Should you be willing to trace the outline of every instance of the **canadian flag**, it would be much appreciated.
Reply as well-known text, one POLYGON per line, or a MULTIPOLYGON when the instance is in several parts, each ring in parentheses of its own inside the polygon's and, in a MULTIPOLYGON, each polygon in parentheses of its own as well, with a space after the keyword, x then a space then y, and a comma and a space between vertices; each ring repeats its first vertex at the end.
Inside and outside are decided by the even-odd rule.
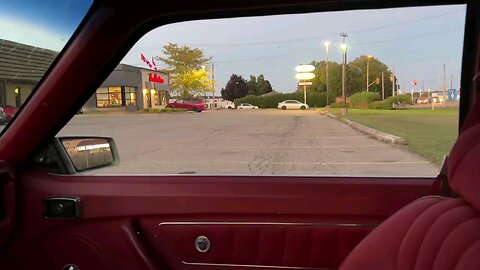
POLYGON ((157 66, 154 60, 154 57, 152 57, 152 63, 155 70, 156 71, 158 71, 157 66))
POLYGON ((147 60, 145 56, 144 57, 143 53, 141 53, 141 59, 143 62, 147 62, 147 60))
POLYGON ((153 68, 153 66, 147 59, 143 54, 142 52, 141 55, 141 60, 147 64, 150 68, 153 68))

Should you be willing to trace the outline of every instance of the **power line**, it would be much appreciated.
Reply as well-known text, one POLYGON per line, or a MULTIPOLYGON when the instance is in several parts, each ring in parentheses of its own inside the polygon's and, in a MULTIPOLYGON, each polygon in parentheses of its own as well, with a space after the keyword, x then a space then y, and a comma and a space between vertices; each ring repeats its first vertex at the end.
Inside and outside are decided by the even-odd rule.
POLYGON ((463 25, 462 27, 457 27, 446 30, 437 31, 419 34, 408 36, 406 36, 398 38, 381 40, 365 42, 352 43, 352 44, 357 45, 362 45, 373 44, 389 42, 403 40, 412 39, 412 38, 429 36, 432 35, 445 33, 454 31, 462 29, 464 29, 463 25))
MULTIPOLYGON (((463 29, 463 27, 457 27, 450 29, 441 31, 437 31, 424 33, 392 39, 379 40, 370 42, 366 42, 352 43, 356 46, 359 45, 363 45, 379 43, 383 43, 397 41, 410 39, 415 38, 421 38, 433 35, 446 33, 447 32, 451 32, 456 30, 463 29)), ((215 63, 228 63, 245 62, 258 60, 262 60, 276 58, 286 57, 290 56, 297 55, 299 54, 297 53, 293 54, 289 54, 277 55, 262 57, 247 58, 241 59, 230 60, 220 61, 215 61, 215 63)))
MULTIPOLYGON (((326 34, 307 37, 288 39, 279 40, 262 42, 248 43, 193 43, 187 44, 191 46, 208 47, 220 47, 243 46, 251 46, 266 45, 286 43, 302 41, 318 39, 323 39, 328 36, 336 36, 338 33, 329 33, 331 34, 326 34)), ((461 9, 434 15, 433 16, 425 17, 414 20, 399 22, 392 24, 375 27, 360 29, 349 31, 349 33, 360 33, 379 30, 406 25, 437 18, 465 11, 465 7, 461 9)), ((157 50, 158 46, 148 46, 137 48, 131 51, 140 51, 157 50)))
MULTIPOLYGON (((263 42, 247 43, 212 43, 208 44, 194 43, 189 45, 196 46, 210 46, 214 47, 231 46, 249 46, 266 45, 284 43, 294 42, 301 41, 325 38, 325 36, 330 36, 338 34, 336 33, 333 33, 325 35, 326 34, 308 37, 280 40, 263 42)), ((393 27, 397 27, 415 23, 449 15, 465 11, 465 9, 457 10, 445 13, 435 15, 414 20, 407 21, 381 26, 361 29, 349 31, 349 33, 360 33, 372 31, 381 30, 393 27)))

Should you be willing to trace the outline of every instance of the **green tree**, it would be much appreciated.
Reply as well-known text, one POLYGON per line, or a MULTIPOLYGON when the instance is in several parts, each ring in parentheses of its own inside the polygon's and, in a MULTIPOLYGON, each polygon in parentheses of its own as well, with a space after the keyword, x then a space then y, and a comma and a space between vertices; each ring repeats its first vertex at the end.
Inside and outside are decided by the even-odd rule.
POLYGON ((369 62, 369 84, 373 83, 369 88, 369 92, 375 92, 381 94, 382 88, 381 80, 383 71, 384 75, 385 97, 392 96, 392 83, 389 78, 390 78, 391 72, 386 64, 385 64, 378 59, 373 57, 368 60, 368 56, 362 55, 349 63, 348 66, 347 79, 348 85, 347 87, 349 94, 366 91, 367 66, 367 62, 369 62))
POLYGON ((256 76, 252 75, 250 75, 250 79, 246 82, 248 91, 248 95, 257 95, 257 80, 256 76))
MULTIPOLYGON (((312 84, 307 91, 320 92, 326 92, 327 89, 326 84, 326 61, 314 61, 309 64, 316 66, 313 72, 316 78, 312 79, 312 84)), ((335 62, 329 61, 328 66, 329 75, 328 75, 330 95, 341 96, 341 64, 335 62)), ((299 91, 303 91, 303 87, 298 87, 299 91)))
POLYGON ((170 73, 171 85, 171 91, 175 94, 184 97, 199 95, 210 90, 211 81, 208 79, 207 72, 204 67, 211 58, 205 56, 203 51, 197 48, 192 48, 186 45, 180 46, 174 43, 169 43, 163 47, 163 51, 164 57, 158 56, 154 57, 158 60, 162 61, 166 66, 165 70, 170 73))
POLYGON ((237 98, 241 98, 247 96, 248 92, 248 89, 246 81, 240 76, 236 75, 237 74, 232 74, 230 78, 225 87, 226 88, 222 88, 221 93, 222 97, 226 100, 233 101, 237 98))
POLYGON ((265 80, 264 76, 265 75, 261 74, 257 77, 250 75, 250 79, 245 83, 247 83, 248 93, 250 95, 262 95, 273 91, 273 88, 271 84, 268 80, 265 80))
POLYGON ((171 75, 171 82, 170 86, 173 92, 177 95, 183 98, 197 96, 201 96, 211 90, 211 80, 207 76, 207 72, 202 69, 197 70, 193 69, 184 72, 171 75))

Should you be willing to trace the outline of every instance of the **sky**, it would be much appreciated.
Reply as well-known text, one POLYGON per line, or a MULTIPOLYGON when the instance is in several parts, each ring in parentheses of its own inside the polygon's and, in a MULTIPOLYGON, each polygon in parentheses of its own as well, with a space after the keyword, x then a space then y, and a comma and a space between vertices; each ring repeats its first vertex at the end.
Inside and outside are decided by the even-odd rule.
MULTIPOLYGON (((133 65, 147 67, 140 59, 140 52, 148 58, 162 54, 162 47, 169 42, 176 43, 202 49, 207 56, 211 56, 215 65, 216 93, 225 85, 232 73, 246 77, 262 74, 271 82, 275 90, 281 92, 295 92, 297 82, 294 77, 294 67, 299 64, 324 60, 326 56, 324 41, 330 41, 329 59, 340 63, 342 58, 340 48, 341 41, 340 32, 349 33, 348 42, 348 62, 361 55, 371 55, 395 69, 401 88, 412 89, 412 80, 417 80, 420 85, 415 87, 415 91, 420 90, 422 80, 426 88, 436 89, 443 84, 443 64, 446 65, 448 87, 452 73, 454 88, 458 88, 461 63, 466 6, 462 5, 423 7, 314 13, 291 15, 281 15, 193 21, 166 25, 153 30, 140 39, 121 62, 133 65)), ((157 65, 163 66, 157 61, 157 65)))
MULTIPOLYGON (((446 65, 448 87, 453 74, 453 87, 458 89, 463 45, 463 31, 466 7, 461 5, 440 6, 330 12, 192 21, 161 26, 142 37, 124 58, 121 63, 144 67, 148 67, 140 59, 140 52, 148 58, 162 55, 162 47, 170 42, 202 49, 207 56, 211 56, 215 66, 216 91, 217 95, 233 73, 244 76, 264 74, 277 92, 295 92, 297 82, 294 78, 296 65, 325 59, 326 55, 324 41, 331 42, 329 57, 331 61, 341 62, 340 33, 345 32, 349 34, 348 41, 348 62, 361 55, 371 55, 395 69, 401 88, 411 89, 413 80, 419 81, 416 91, 421 87, 421 82, 425 82, 425 89, 436 89, 443 84, 443 64, 446 65)), ((0 39, 6 39, 58 51, 62 49, 87 12, 92 0, 1 0, 0 5, 0 39)), ((159 60, 156 65, 163 66, 159 60)))
POLYGON ((59 51, 63 48, 78 26, 92 4, 92 0, 0 0, 0 39, 5 39, 30 45, 49 49, 59 51))

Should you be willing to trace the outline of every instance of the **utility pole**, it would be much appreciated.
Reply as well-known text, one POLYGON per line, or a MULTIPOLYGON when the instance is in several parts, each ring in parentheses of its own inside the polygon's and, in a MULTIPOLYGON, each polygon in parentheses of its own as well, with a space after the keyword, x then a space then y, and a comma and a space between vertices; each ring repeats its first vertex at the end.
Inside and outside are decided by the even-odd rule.
POLYGON ((453 72, 451 75, 451 85, 450 89, 453 89, 453 72))
POLYGON ((366 79, 366 92, 369 92, 369 66, 370 58, 373 56, 369 55, 368 54, 367 58, 366 79))
POLYGON ((326 90, 327 94, 326 98, 327 104, 325 105, 329 106, 329 71, 328 67, 329 63, 329 48, 330 42, 325 42, 326 50, 326 90))
POLYGON ((381 80, 382 78, 382 99, 383 101, 385 96, 385 92, 384 77, 384 73, 382 70, 382 72, 381 76, 382 74, 381 80))
POLYGON ((215 97, 215 77, 214 64, 212 61, 212 89, 213 105, 211 105, 215 108, 216 108, 215 97))
POLYGON ((396 96, 395 95, 395 84, 396 86, 395 77, 395 70, 393 67, 392 74, 392 97, 396 96))
POLYGON ((342 48, 343 54, 342 73, 342 94, 344 102, 344 107, 343 114, 345 115, 347 114, 346 95, 345 82, 346 84, 346 68, 347 54, 347 50, 346 39, 348 36, 348 34, 346 33, 340 33, 340 36, 343 37, 343 41, 342 48))
POLYGON ((443 103, 445 106, 445 100, 446 102, 445 98, 446 82, 446 66, 447 65, 443 64, 443 82, 444 80, 443 89, 443 103))
POLYGON ((307 91, 306 86, 306 82, 307 82, 305 79, 304 84, 304 104, 307 104, 307 100, 306 89, 307 91))
POLYGON ((422 95, 422 91, 424 91, 424 80, 422 80, 422 87, 420 91, 420 98, 422 95))

